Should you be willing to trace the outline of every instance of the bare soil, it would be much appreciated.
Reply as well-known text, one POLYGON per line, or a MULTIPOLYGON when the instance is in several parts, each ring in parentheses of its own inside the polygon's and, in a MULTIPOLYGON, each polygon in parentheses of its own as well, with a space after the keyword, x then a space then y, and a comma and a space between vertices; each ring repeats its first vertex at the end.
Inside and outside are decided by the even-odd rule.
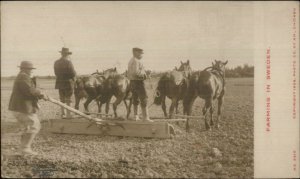
MULTIPOLYGON (((52 177, 70 177, 135 178, 149 178, 168 177, 177 178, 181 177, 188 178, 253 178, 253 111, 254 107, 253 90, 253 78, 239 78, 237 79, 227 79, 227 88, 223 109, 223 116, 220 123, 221 127, 219 130, 205 131, 204 120, 191 120, 191 133, 186 133, 184 124, 175 125, 177 135, 171 139, 151 139, 122 137, 102 136, 68 135, 51 134, 47 129, 47 120, 59 117, 59 107, 48 102, 40 101, 41 109, 39 116, 43 124, 43 128, 34 142, 33 149, 40 153, 36 156, 23 156, 18 153, 18 148, 20 137, 17 123, 7 108, 13 80, 1 80, 1 177, 41 177, 45 176, 52 177)), ((54 88, 54 80, 38 80, 39 86, 50 96, 58 99, 58 93, 54 88)), ((157 79, 146 81, 150 104, 152 103, 157 79)), ((193 107, 193 115, 201 115, 201 109, 203 105, 203 100, 197 99, 193 107)), ((151 116, 164 116, 160 106, 152 105, 150 109, 151 116)), ((125 107, 122 103, 118 109, 118 115, 125 116, 125 107)), ((98 111, 94 101, 90 106, 90 111, 98 111)), ((182 113, 182 103, 180 103, 180 110, 182 113)), ((83 110, 82 103, 79 108, 83 110)))

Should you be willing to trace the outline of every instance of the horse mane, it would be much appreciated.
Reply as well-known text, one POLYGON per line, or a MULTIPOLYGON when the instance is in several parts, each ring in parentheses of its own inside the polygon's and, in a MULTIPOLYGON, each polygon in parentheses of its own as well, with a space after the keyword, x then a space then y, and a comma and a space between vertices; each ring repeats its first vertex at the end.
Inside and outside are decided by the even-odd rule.
POLYGON ((204 69, 203 71, 206 71, 210 69, 211 69, 210 72, 217 71, 217 73, 222 76, 223 76, 224 74, 221 74, 224 73, 222 70, 214 67, 214 66, 211 66, 204 69), (222 72, 222 73, 221 73, 222 72))
POLYGON ((100 75, 100 73, 99 72, 95 72, 90 75, 100 75))

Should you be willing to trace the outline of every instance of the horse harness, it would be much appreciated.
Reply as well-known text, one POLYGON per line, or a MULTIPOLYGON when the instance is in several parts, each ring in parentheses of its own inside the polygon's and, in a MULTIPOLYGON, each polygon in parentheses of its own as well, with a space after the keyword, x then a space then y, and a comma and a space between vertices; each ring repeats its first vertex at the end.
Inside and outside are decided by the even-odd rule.
POLYGON ((225 75, 223 71, 219 69, 212 67, 208 67, 202 71, 208 71, 206 70, 211 69, 210 72, 213 73, 213 74, 221 77, 223 86, 223 90, 225 87, 226 82, 225 79, 225 75))

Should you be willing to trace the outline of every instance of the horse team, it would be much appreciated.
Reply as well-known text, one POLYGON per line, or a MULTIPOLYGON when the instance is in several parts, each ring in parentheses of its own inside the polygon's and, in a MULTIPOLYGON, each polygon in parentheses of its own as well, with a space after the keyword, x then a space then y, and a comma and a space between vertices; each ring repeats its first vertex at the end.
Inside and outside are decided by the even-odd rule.
MULTIPOLYGON (((204 116, 206 129, 209 130, 214 126, 219 129, 219 122, 221 118, 222 106, 224 100, 225 88, 225 66, 229 61, 224 62, 215 60, 211 66, 201 71, 192 71, 189 60, 182 62, 179 68, 175 67, 175 69, 169 72, 164 73, 159 79, 155 93, 154 104, 162 106, 163 113, 166 118, 174 118, 174 109, 178 114, 178 104, 181 100, 183 104, 183 114, 189 116, 191 115, 193 103, 197 97, 204 99, 205 103, 202 112, 204 116), (213 119, 213 100, 217 100, 218 103, 217 118, 215 125, 213 119), (166 108, 166 96, 171 100, 171 104, 168 115, 166 108), (208 114, 210 114, 210 120, 208 123, 208 114)), ((132 94, 130 90, 130 82, 125 73, 120 75, 115 67, 101 72, 96 72, 90 75, 77 78, 75 84, 75 108, 79 110, 79 103, 82 98, 86 98, 84 105, 85 113, 89 113, 88 105, 94 100, 97 102, 99 115, 103 104, 106 104, 105 113, 108 114, 110 105, 111 98, 114 96, 116 99, 113 104, 114 115, 117 119, 117 106, 123 101, 127 110, 126 118, 128 119, 130 115, 132 103, 132 94)), ((189 130, 189 120, 188 118, 186 125, 187 130, 189 130)))

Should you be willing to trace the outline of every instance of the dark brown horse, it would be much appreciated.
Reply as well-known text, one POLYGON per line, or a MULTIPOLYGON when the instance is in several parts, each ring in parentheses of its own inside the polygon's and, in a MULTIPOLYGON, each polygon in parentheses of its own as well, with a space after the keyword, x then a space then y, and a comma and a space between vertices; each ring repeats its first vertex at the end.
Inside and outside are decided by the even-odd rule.
POLYGON ((89 112, 88 105, 89 105, 91 101, 96 100, 98 106, 98 110, 99 112, 100 104, 98 98, 98 97, 103 91, 103 84, 105 80, 105 78, 103 75, 99 74, 96 72, 91 75, 87 76, 82 76, 77 78, 75 82, 74 94, 75 96, 75 109, 79 109, 79 104, 81 99, 83 98, 87 98, 84 104, 84 108, 87 113, 89 112))
MULTIPOLYGON (((86 76, 81 76, 76 79, 75 84, 74 95, 75 93, 75 108, 79 110, 79 105, 80 101, 83 97, 87 99, 85 103, 84 104, 85 111, 88 113, 89 112, 88 107, 91 101, 95 100, 97 102, 98 108, 98 112, 101 112, 101 108, 99 98, 101 95, 103 91, 103 84, 106 78, 110 77, 109 76, 117 73, 117 69, 115 68, 111 68, 101 72, 98 71, 98 70, 90 75, 86 76)), ((102 101, 103 103, 106 101, 102 101)))
MULTIPOLYGON (((205 100, 205 105, 202 110, 203 114, 205 117, 205 125, 207 130, 210 130, 214 124, 212 114, 213 116, 213 100, 218 99, 218 115, 216 123, 216 127, 219 128, 219 122, 221 118, 221 110, 224 98, 225 90, 225 66, 229 61, 224 62, 215 60, 215 63, 212 63, 212 66, 205 69, 205 70, 198 72, 194 72, 189 79, 187 92, 185 96, 183 101, 184 109, 184 114, 190 115, 192 111, 192 106, 197 96, 205 100), (208 109, 210 112, 210 124, 208 123, 207 118, 207 113, 208 109)), ((189 121, 188 119, 186 125, 188 131, 189 128, 189 121)))
POLYGON ((181 62, 181 66, 170 72, 165 72, 159 80, 158 83, 156 90, 156 96, 153 102, 157 105, 162 105, 162 109, 166 118, 168 118, 166 117, 173 118, 174 108, 176 108, 176 113, 178 113, 178 102, 184 98, 185 93, 187 89, 187 79, 191 73, 191 69, 190 64, 188 59, 186 63, 181 62), (172 103, 169 110, 169 117, 166 111, 166 105, 165 101, 166 97, 167 97, 172 100, 172 103))
POLYGON ((130 88, 130 82, 127 77, 123 74, 111 73, 106 79, 103 84, 103 92, 99 98, 100 102, 100 113, 102 104, 106 103, 106 109, 105 111, 107 115, 109 111, 109 105, 112 97, 113 95, 116 99, 113 104, 114 115, 116 119, 118 117, 117 112, 117 106, 123 101, 125 105, 127 110, 127 114, 126 118, 128 118, 130 114, 131 110, 131 103, 132 105, 131 99, 132 93, 131 95, 130 88), (127 104, 126 100, 129 100, 130 104, 127 104))
POLYGON ((129 90, 129 81, 125 75, 126 74, 118 74, 117 69, 115 68, 111 68, 99 73, 98 71, 87 77, 83 77, 76 80, 75 96, 76 100, 76 107, 78 110, 80 99, 83 97, 88 97, 84 105, 86 111, 88 114, 88 106, 91 101, 94 100, 97 102, 98 108, 98 112, 101 113, 103 103, 106 104, 105 113, 108 115, 111 99, 113 95, 117 100, 113 103, 113 108, 115 117, 118 117, 117 112, 117 107, 123 100, 127 110, 127 119, 130 114, 131 104, 131 94, 129 90), (129 106, 126 101, 126 100, 130 101, 129 106))

